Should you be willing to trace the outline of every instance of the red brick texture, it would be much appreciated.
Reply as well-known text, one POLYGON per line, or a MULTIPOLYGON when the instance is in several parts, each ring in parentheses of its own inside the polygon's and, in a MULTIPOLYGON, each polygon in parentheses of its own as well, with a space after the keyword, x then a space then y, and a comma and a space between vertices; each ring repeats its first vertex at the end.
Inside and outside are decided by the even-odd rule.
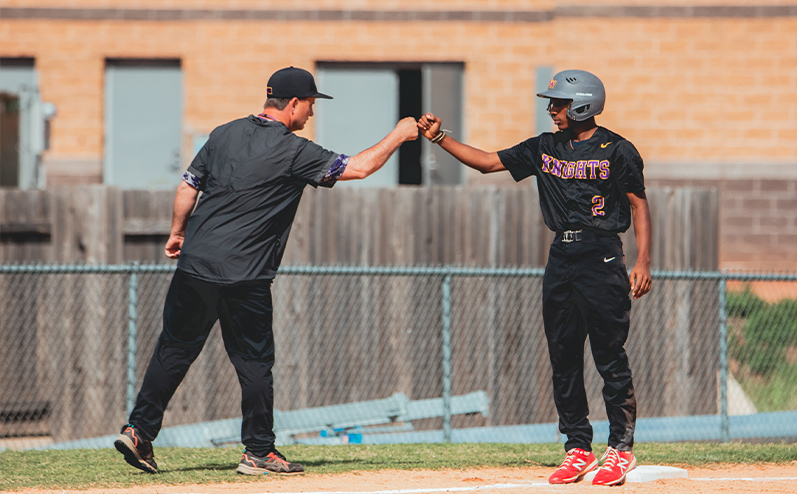
POLYGON ((794 271, 797 266, 797 193, 797 180, 700 180, 658 180, 647 181, 649 186, 713 186, 718 188, 720 195, 720 269, 728 269, 794 271))
MULTIPOLYGON (((545 129, 535 128, 536 92, 548 82, 536 80, 536 68, 547 65, 556 70, 580 68, 596 73, 607 86, 607 105, 598 122, 631 139, 649 164, 685 164, 698 170, 704 162, 716 167, 752 165, 741 180, 716 182, 722 191, 722 267, 792 268, 797 262, 795 173, 781 181, 776 174, 760 174, 772 165, 797 167, 797 0, 659 0, 653 3, 641 0, 399 0, 83 0, 0 0, 0 56, 35 58, 43 99, 55 103, 58 113, 52 124, 51 145, 44 162, 61 163, 62 181, 73 183, 102 181, 104 65, 106 58, 180 58, 184 77, 184 166, 192 159, 192 136, 205 134, 222 122, 258 111, 263 105, 266 79, 276 70, 291 64, 313 70, 317 62, 463 62, 465 68, 463 104, 466 142, 487 150, 503 149, 545 129)), ((313 138, 311 125, 303 134, 313 138)), ((662 179, 685 179, 667 174, 662 179)))

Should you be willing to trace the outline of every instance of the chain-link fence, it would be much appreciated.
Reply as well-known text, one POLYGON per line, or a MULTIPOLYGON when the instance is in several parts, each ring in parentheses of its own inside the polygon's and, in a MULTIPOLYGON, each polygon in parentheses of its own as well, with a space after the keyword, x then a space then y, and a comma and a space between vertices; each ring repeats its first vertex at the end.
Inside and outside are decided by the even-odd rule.
MULTIPOLYGON (((454 441, 559 442, 541 310, 542 269, 407 268, 283 266, 272 288, 275 311, 275 429, 280 443, 403 442, 454 441)), ((0 267, 0 448, 65 447, 109 447, 130 410, 160 330, 162 305, 174 267, 167 265, 67 266, 19 266, 0 267)), ((633 371, 639 410, 637 441, 758 439, 797 436, 797 275, 689 272, 656 272, 653 292, 633 304, 631 333, 627 347, 633 371)), ((237 443, 240 426, 240 388, 216 328, 170 404, 156 445, 206 446, 237 443)), ((601 394, 602 383, 586 346, 585 377, 596 441, 605 441, 609 431, 601 394)))

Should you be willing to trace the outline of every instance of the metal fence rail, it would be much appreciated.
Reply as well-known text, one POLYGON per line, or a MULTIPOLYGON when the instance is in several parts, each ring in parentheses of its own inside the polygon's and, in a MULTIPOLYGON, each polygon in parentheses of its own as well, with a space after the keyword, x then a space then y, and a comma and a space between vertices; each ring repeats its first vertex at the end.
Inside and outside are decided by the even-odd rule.
MULTIPOLYGON (((559 441, 541 314, 542 269, 440 267, 283 266, 273 286, 277 360, 275 368, 275 427, 282 442, 559 441)), ((174 265, 0 265, 0 449, 42 447, 108 447, 108 438, 125 422, 160 330, 162 305, 174 265)), ((654 291, 634 304, 628 345, 639 405, 638 441, 797 437, 797 275, 772 273, 654 272, 654 291)), ((157 444, 206 445, 233 443, 240 426, 239 387, 216 329, 169 406, 157 444)), ((607 436, 600 381, 587 347, 585 379, 598 442, 607 436)))

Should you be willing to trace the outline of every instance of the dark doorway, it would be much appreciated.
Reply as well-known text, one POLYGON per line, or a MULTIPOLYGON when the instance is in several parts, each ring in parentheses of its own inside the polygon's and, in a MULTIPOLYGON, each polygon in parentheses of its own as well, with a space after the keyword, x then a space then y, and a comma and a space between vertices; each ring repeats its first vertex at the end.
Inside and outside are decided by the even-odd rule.
MULTIPOLYGON (((416 70, 399 70, 399 118, 411 116, 417 120, 422 116, 422 74, 420 69, 416 70)), ((399 184, 418 185, 423 184, 423 175, 421 163, 421 139, 403 144, 399 151, 399 175, 398 180, 399 184)))

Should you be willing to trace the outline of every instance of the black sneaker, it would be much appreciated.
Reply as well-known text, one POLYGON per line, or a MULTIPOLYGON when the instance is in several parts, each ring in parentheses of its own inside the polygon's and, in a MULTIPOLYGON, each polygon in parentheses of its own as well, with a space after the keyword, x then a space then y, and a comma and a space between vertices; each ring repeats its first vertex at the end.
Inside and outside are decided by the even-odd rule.
POLYGON ((115 441, 114 445, 118 451, 124 455, 125 461, 131 465, 148 473, 157 473, 157 465, 154 459, 153 450, 151 441, 141 438, 135 429, 133 425, 128 424, 123 427, 121 433, 115 441))
POLYGON ((245 450, 242 457, 236 472, 240 474, 255 475, 273 473, 284 475, 295 475, 304 473, 304 469, 302 465, 288 462, 284 456, 274 449, 264 457, 259 457, 245 450))

